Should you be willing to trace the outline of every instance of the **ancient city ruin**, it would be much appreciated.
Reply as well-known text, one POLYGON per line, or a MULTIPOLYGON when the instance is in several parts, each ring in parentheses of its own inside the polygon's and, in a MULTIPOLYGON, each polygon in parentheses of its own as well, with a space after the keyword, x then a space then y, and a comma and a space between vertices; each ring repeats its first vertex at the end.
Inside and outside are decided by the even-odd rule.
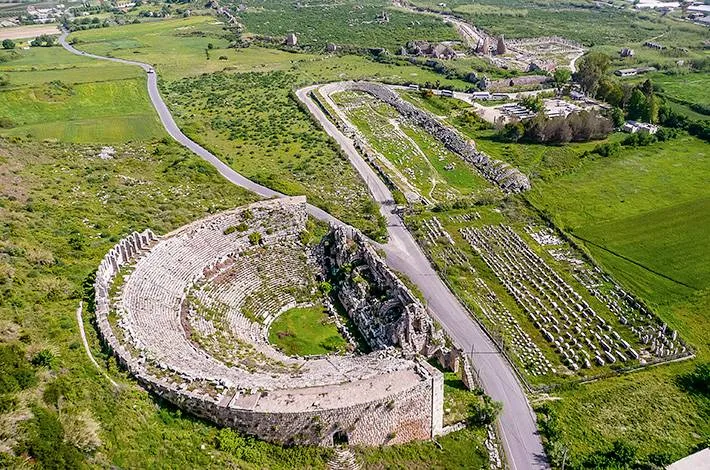
POLYGON ((507 163, 498 160, 492 159, 487 155, 477 150, 474 142, 466 138, 458 131, 445 125, 430 113, 415 106, 399 97, 397 93, 385 86, 377 83, 363 81, 359 82, 349 81, 321 86, 319 90, 325 95, 344 90, 359 91, 367 93, 395 108, 404 118, 423 129, 443 143, 445 147, 459 156, 465 161, 475 167, 485 178, 501 187, 504 191, 515 192, 521 192, 530 189, 530 182, 526 175, 507 163))
POLYGON ((145 388, 188 412, 276 443, 328 445, 339 444, 384 445, 431 438, 442 431, 443 375, 424 360, 435 357, 443 364, 456 369, 460 354, 446 349, 444 337, 423 306, 355 229, 335 227, 319 246, 307 247, 299 240, 307 221, 305 196, 259 202, 201 219, 160 237, 149 230, 124 237, 105 257, 98 268, 95 284, 97 323, 101 336, 116 358, 145 388), (288 356, 268 343, 268 327, 280 313, 320 296, 329 305, 316 286, 329 278, 343 306, 370 347, 371 353, 301 357, 288 356))

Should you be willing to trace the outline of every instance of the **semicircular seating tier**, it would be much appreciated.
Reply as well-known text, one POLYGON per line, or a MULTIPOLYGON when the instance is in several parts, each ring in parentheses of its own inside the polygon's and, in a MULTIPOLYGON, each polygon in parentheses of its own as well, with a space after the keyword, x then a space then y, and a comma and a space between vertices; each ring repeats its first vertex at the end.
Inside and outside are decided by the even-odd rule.
POLYGON ((392 348, 363 355, 334 355, 292 358, 270 345, 267 338, 268 325, 281 313, 297 305, 316 290, 318 267, 299 238, 307 219, 305 197, 266 200, 201 219, 159 238, 149 230, 126 237, 104 258, 96 274, 97 321, 101 335, 121 362, 146 388, 196 414, 275 442, 330 444, 336 434, 352 443, 379 444, 429 438, 440 428, 440 404, 431 399, 442 375, 420 360, 407 359, 392 348), (411 423, 405 433, 403 423, 411 423))

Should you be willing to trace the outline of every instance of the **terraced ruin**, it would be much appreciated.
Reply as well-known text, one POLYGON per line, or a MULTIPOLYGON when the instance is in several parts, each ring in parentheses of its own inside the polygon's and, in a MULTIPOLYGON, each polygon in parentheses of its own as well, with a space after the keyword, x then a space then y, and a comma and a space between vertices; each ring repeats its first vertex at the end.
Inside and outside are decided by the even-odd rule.
POLYGON ((353 130, 347 119, 330 98, 332 94, 345 91, 357 91, 366 93, 391 106, 401 115, 403 120, 422 129, 427 133, 441 142, 446 149, 460 157, 463 161, 476 169, 485 179, 498 186, 505 192, 513 193, 525 191, 530 189, 530 182, 527 176, 514 167, 502 161, 494 159, 477 150, 474 142, 464 136, 458 131, 444 124, 429 112, 425 111, 402 99, 397 93, 386 86, 377 83, 364 81, 356 82, 351 81, 328 84, 318 88, 319 92, 338 116, 341 126, 352 134, 353 130))
POLYGON ((149 230, 128 236, 106 255, 98 270, 95 284, 98 327, 102 336, 119 361, 145 388, 192 413, 273 442, 329 445, 335 443, 378 445, 428 439, 440 433, 442 425, 443 375, 423 359, 436 356, 442 363, 457 361, 457 352, 446 349, 444 338, 419 301, 390 270, 356 230, 337 227, 314 248, 301 243, 307 220, 305 196, 260 202, 204 218, 159 238, 149 230), (327 281, 371 349, 371 353, 298 357, 287 356, 268 342, 268 327, 278 315, 292 308, 322 302, 335 314, 331 299, 317 287, 327 281))
POLYGON ((564 377, 583 379, 603 376, 611 370, 633 369, 657 363, 691 357, 693 352, 678 334, 664 323, 640 300, 625 290, 610 276, 591 264, 587 259, 552 229, 534 225, 515 227, 504 224, 493 224, 490 216, 475 211, 444 217, 432 216, 421 220, 420 239, 445 271, 453 269, 467 280, 461 293, 490 330, 497 334, 523 373, 537 385, 555 382, 564 377))

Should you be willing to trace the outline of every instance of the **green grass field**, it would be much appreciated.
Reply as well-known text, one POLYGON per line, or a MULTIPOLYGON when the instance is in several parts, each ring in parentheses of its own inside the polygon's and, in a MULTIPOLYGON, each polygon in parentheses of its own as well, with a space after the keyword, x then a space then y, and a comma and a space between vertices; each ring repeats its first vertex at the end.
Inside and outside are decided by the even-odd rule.
MULTIPOLYGON (((702 38, 705 33, 702 27, 668 18, 663 18, 657 13, 646 11, 638 12, 632 11, 628 3, 624 9, 599 5, 587 0, 560 3, 554 0, 456 0, 446 3, 445 11, 453 11, 490 33, 496 35, 504 34, 508 38, 546 36, 557 35, 578 41, 588 45, 615 45, 617 49, 630 43, 642 42, 662 34, 669 45, 674 45, 702 50, 702 38)), ((412 3, 437 9, 441 8, 435 0, 416 0, 412 3)))
POLYGON ((0 135, 13 136, 30 136, 38 140, 49 139, 80 143, 85 142, 121 143, 130 140, 149 141, 164 136, 160 122, 149 101, 143 75, 136 67, 105 63, 71 54, 58 47, 23 50, 15 54, 3 53, 12 59, 0 65, 0 73, 8 78, 10 84, 0 89, 0 117, 10 121, 0 131, 0 135))
POLYGON ((306 356, 345 352, 347 344, 330 318, 322 304, 317 304, 310 307, 294 308, 282 313, 271 325, 269 331, 269 341, 288 355, 306 356))
MULTIPOLYGON (((646 302, 693 346, 700 361, 710 360, 710 340, 706 333, 710 328, 707 310, 710 299, 709 245, 707 234, 710 227, 710 211, 708 207, 710 164, 708 144, 688 136, 638 149, 628 149, 618 158, 585 161, 577 171, 548 182, 539 182, 527 196, 534 205, 543 210, 621 284, 646 302)), ((692 370, 693 363, 679 363, 606 380, 559 393, 560 400, 549 403, 563 430, 560 442, 569 447, 576 458, 609 446, 614 439, 627 439, 643 453, 668 452, 678 459, 710 435, 710 400, 684 393, 676 384, 678 375, 692 370)))
MULTIPOLYGON (((710 87, 710 78, 707 73, 689 73, 681 75, 672 75, 654 74, 650 76, 654 84, 660 87, 660 92, 665 96, 686 102, 698 104, 710 107, 710 97, 708 91, 708 87, 710 87)), ((703 116, 707 119, 707 115, 703 116)))
POLYGON ((289 32, 296 32, 299 44, 314 50, 323 50, 328 43, 366 48, 386 48, 393 52, 408 41, 415 39, 427 39, 432 41, 453 40, 458 39, 455 30, 440 19, 430 15, 422 15, 392 8, 389 2, 381 0, 356 1, 352 0, 338 1, 327 0, 315 5, 290 5, 277 0, 266 0, 238 15, 249 32, 271 36, 283 37, 289 32), (377 18, 384 10, 389 16, 389 22, 377 22, 377 18))
POLYGON ((395 65, 378 63, 362 56, 348 55, 339 56, 288 52, 276 49, 253 46, 241 49, 225 49, 229 41, 223 37, 222 25, 210 16, 167 20, 155 23, 140 24, 72 33, 70 37, 79 40, 78 48, 89 52, 142 61, 155 65, 161 77, 167 80, 172 80, 216 71, 239 72, 251 72, 290 71, 298 74, 303 83, 313 83, 346 79, 371 78, 394 83, 416 82, 420 83, 440 81, 442 84, 465 88, 469 85, 459 80, 451 80, 428 69, 411 65, 395 65), (204 32, 204 36, 198 35, 189 36, 189 33, 204 32), (214 49, 207 51, 208 43, 213 43, 214 49), (218 60, 223 55, 227 60, 218 60))

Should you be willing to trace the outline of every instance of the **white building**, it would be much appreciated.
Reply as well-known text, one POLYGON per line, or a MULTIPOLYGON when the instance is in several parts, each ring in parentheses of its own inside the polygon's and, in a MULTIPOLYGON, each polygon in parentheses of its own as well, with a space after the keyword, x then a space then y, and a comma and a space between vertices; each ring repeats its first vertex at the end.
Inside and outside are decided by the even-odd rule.
POLYGON ((622 127, 622 131, 630 133, 645 132, 651 134, 655 134, 658 130, 658 126, 649 123, 645 123, 631 120, 625 123, 622 127))

